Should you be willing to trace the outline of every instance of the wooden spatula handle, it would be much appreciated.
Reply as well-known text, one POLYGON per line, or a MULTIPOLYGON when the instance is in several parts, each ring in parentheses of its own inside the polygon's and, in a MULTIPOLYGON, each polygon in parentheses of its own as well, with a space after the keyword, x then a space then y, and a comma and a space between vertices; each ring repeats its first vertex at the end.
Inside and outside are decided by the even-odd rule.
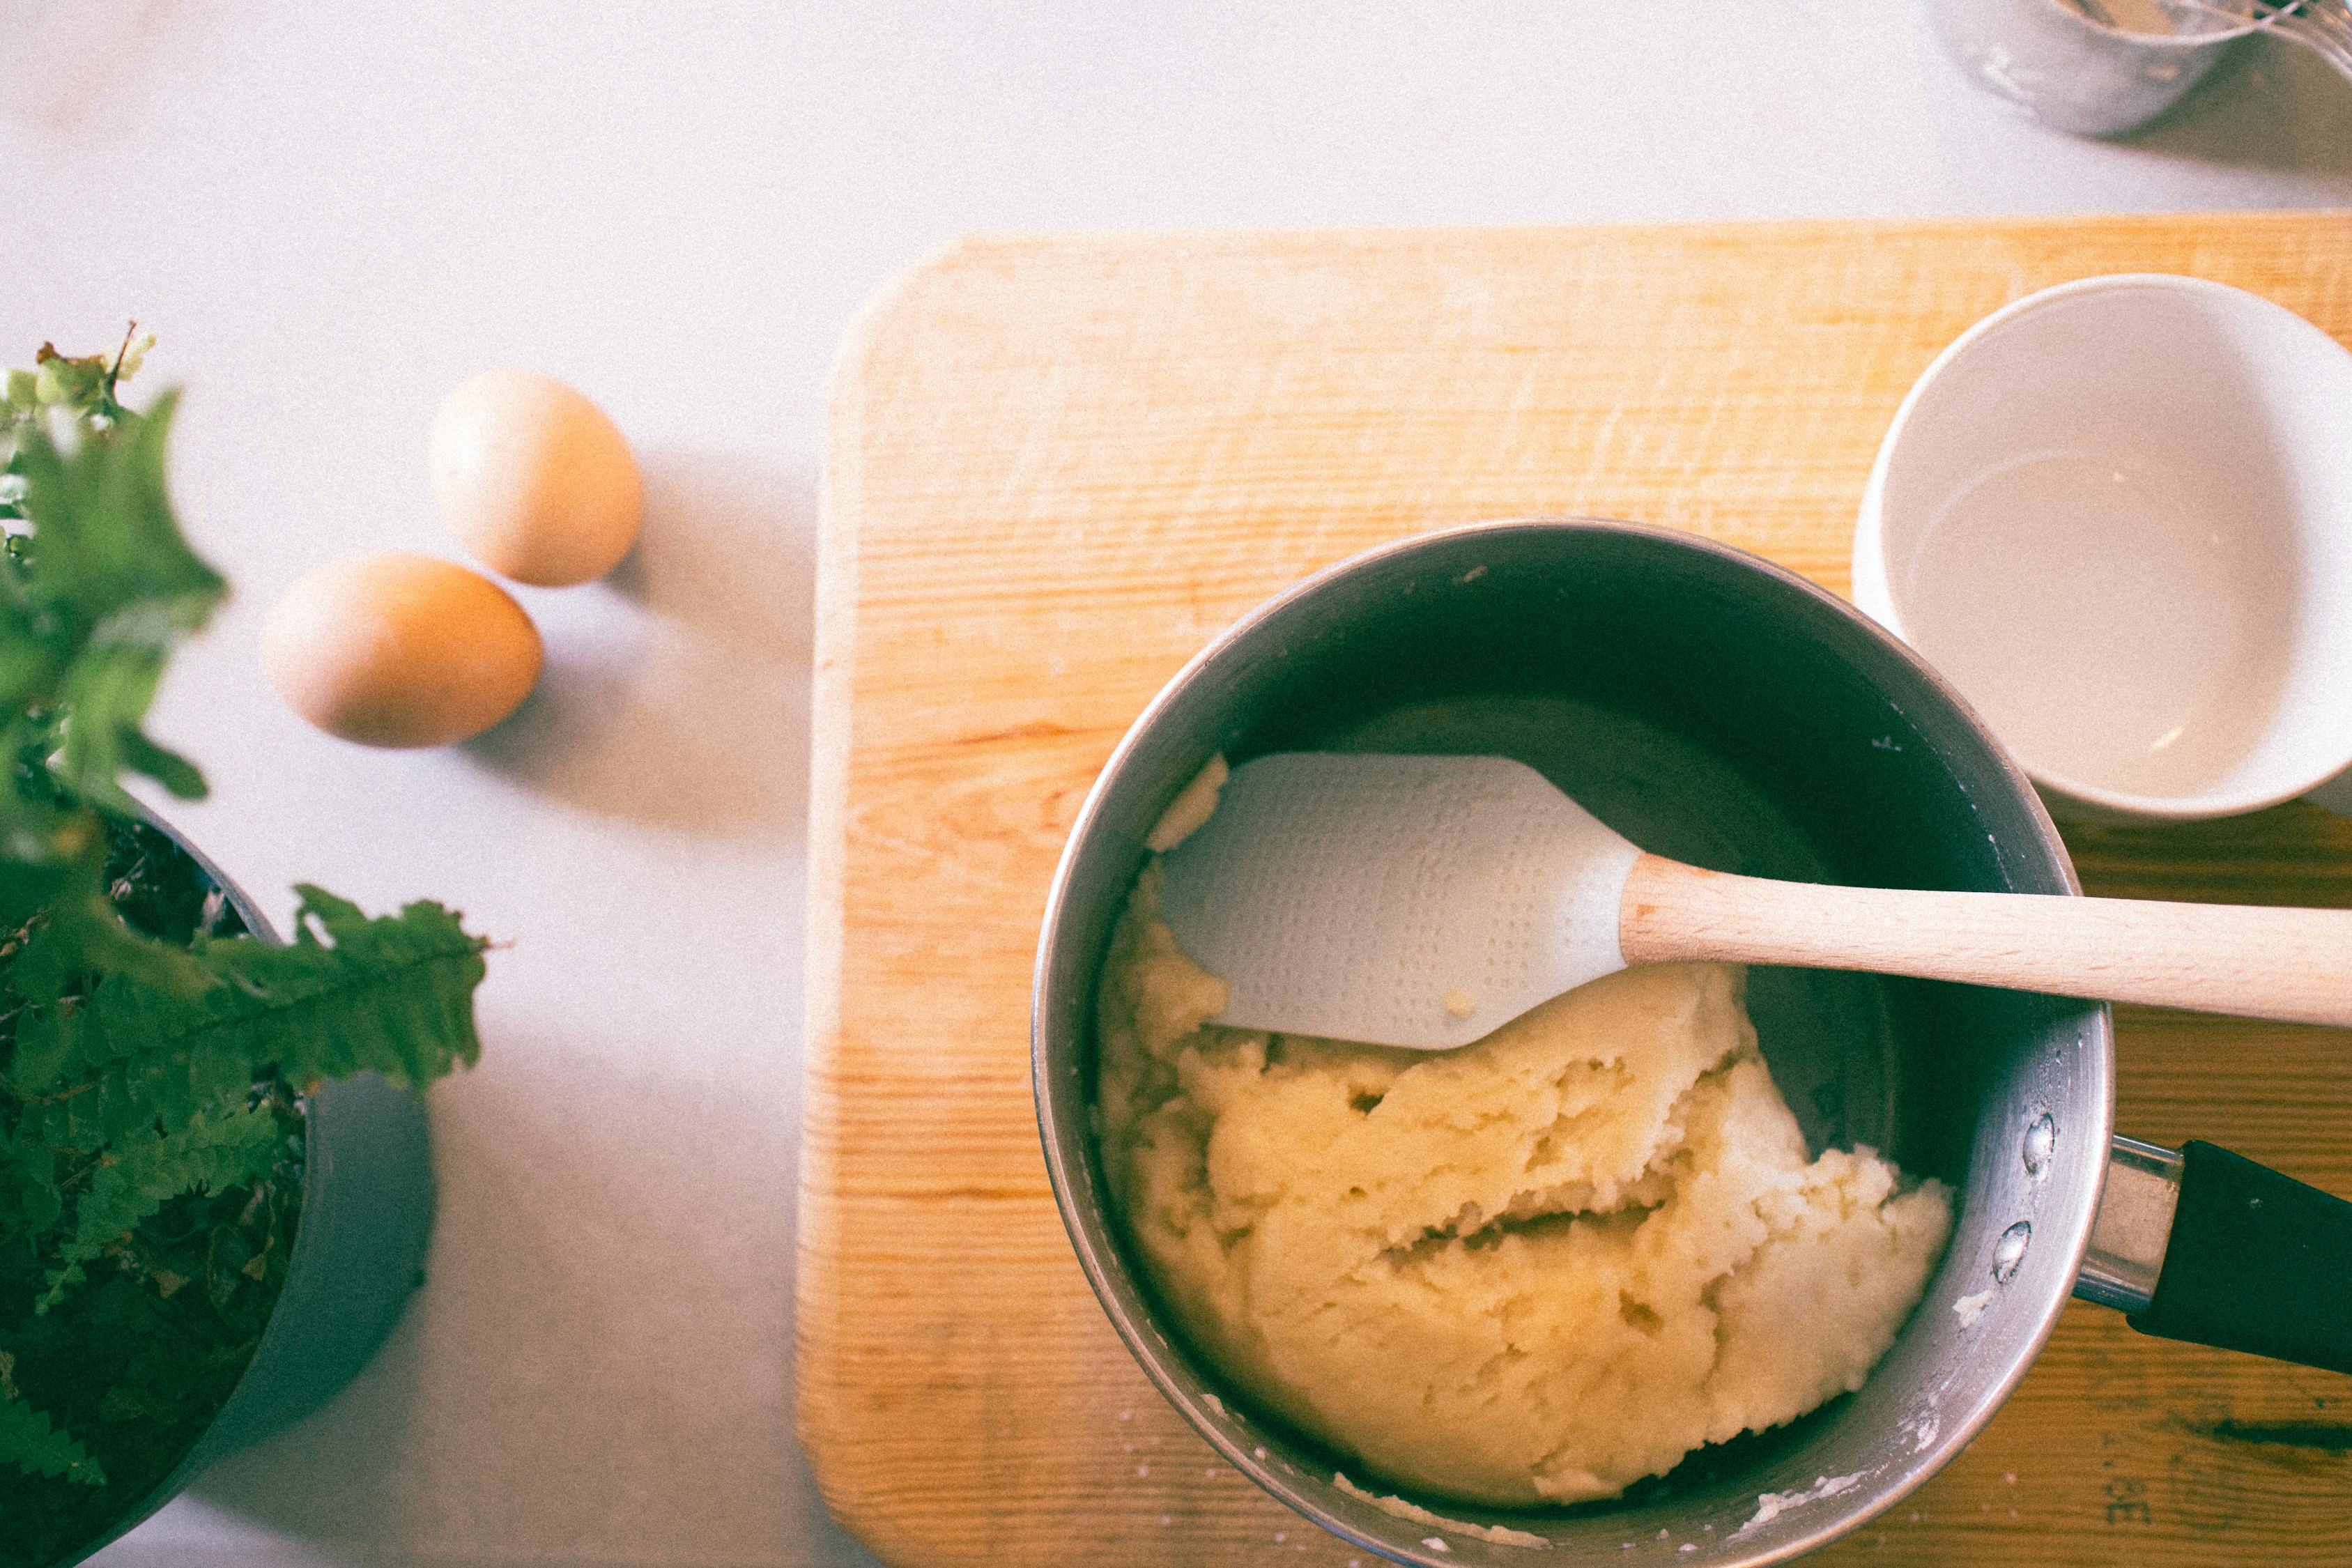
POLYGON ((1992 893, 1877 889, 1776 881, 1717 873, 1644 854, 1628 877, 1621 914, 1621 945, 1628 963, 1708 960, 1860 970, 2258 1017, 2352 1026, 2352 910, 2225 906, 1992 893))

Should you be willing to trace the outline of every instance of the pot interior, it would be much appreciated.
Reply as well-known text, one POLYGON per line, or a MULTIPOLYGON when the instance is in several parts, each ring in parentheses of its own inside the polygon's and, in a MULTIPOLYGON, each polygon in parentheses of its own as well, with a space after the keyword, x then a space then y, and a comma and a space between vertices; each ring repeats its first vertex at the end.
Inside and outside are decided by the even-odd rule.
POLYGON ((1206 759, 1297 749, 1500 753, 1528 763, 1642 847, 1710 868, 1806 881, 2052 893, 2072 891, 2069 864, 2028 788, 1956 700, 1900 647, 1844 606, 1752 559, 1654 530, 1538 522, 1457 531, 1372 554, 1313 582, 1240 626, 1169 689, 1129 738, 1073 838, 1040 966, 1039 1095, 1050 1156, 1081 1258, 1148 1371, 1230 1458, 1318 1521, 1400 1561, 1527 1563, 1529 1550, 1461 1526, 1505 1526, 1618 1562, 1753 1562, 1802 1550, 1893 1500, 1958 1449, 2021 1373, 2067 1299, 2109 1139, 2109 1057, 2105 1014, 2078 1002, 1857 974, 1754 968, 1748 997, 1765 1058, 1814 1148, 1867 1144, 1958 1189, 1955 1237, 1913 1319, 1864 1387, 1786 1426, 1705 1450, 1612 1501, 1513 1514, 1402 1493, 1444 1523, 1384 1510, 1332 1483, 1349 1461, 1253 1415, 1155 1307, 1109 1221, 1087 1125, 1093 974, 1151 820, 1206 759), (1819 1494, 1757 1521, 1766 1493, 1819 1494), (2053 1148, 2029 1166, 2025 1147, 2046 1116, 2053 1148), (1995 1279, 2025 1226, 2024 1253, 1995 1279))

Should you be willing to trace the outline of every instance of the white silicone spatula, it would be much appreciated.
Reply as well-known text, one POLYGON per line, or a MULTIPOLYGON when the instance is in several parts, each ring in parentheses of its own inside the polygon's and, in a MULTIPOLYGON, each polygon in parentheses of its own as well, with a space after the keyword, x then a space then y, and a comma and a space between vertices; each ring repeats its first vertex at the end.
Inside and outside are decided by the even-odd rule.
POLYGON ((2263 1017, 2352 1026, 2352 910, 2231 907, 2011 894, 1876 889, 1775 881, 1709 872, 1641 852, 1526 765, 1500 757, 1281 753, 1258 758, 1232 773, 1209 820, 1166 855, 1160 910, 1185 952, 1230 985, 1222 1024, 1425 1049, 1462 1046, 1558 994, 1635 963, 1709 960, 1869 971, 2263 1017))

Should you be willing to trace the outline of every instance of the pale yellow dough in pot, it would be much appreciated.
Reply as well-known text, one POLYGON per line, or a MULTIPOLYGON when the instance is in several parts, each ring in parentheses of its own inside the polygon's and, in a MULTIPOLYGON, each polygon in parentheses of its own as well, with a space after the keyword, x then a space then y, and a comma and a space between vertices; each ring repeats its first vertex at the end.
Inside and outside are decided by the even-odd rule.
POLYGON ((1871 1150, 1809 1152, 1758 1050, 1736 968, 1701 964, 1634 968, 1568 994, 1456 1052, 1428 1054, 1223 1028, 1202 1022, 1223 1005, 1223 984, 1186 958, 1154 912, 1157 870, 1147 868, 1117 929, 1100 988, 1097 1125, 1110 1190, 1151 1282, 1202 1352, 1261 1405, 1404 1487, 1493 1504, 1564 1502, 1612 1495, 1705 1444, 1786 1422, 1863 1382, 1917 1300, 1950 1232, 1950 1191, 1933 1180, 1912 1185, 1871 1150))

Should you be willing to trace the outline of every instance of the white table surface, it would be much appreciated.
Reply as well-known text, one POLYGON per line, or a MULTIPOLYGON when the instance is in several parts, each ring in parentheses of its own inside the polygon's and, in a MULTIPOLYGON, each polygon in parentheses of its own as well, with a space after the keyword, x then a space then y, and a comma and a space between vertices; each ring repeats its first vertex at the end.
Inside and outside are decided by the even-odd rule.
POLYGON ((1906 0, 1515 0, 1387 5, 926 0, 890 4, 268 4, 205 0, 0 0, 0 363, 24 363, 45 336, 77 353, 113 343, 130 314, 163 336, 148 381, 186 385, 173 468, 186 525, 239 593, 168 683, 156 730, 203 761, 215 795, 172 815, 280 914, 304 878, 378 906, 435 895, 506 940, 481 994, 484 1063, 432 1097, 443 1197, 430 1284, 361 1382, 302 1427, 231 1461, 101 1561, 110 1568, 342 1564, 774 1566, 867 1560, 824 1516, 791 1436, 790 1300, 812 551, 824 384, 835 344, 861 299, 961 230, 1001 228, 1466 224, 2352 205, 2352 87, 2267 42, 2135 142, 2104 146, 2043 134, 1960 84, 1906 0), (522 595, 549 637, 551 673, 521 716, 468 748, 372 753, 307 731, 269 697, 254 657, 257 618, 284 582, 331 555, 383 547, 449 552, 425 491, 423 431, 440 394, 468 371, 500 361, 543 367, 600 399, 635 442, 649 482, 643 544, 608 584, 522 595))

